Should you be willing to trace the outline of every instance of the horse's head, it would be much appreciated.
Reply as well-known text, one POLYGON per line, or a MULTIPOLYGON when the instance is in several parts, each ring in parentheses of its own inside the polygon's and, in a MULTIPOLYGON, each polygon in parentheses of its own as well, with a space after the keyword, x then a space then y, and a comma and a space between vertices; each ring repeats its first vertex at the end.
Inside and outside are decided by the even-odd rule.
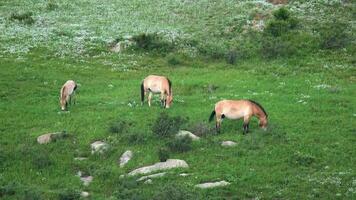
POLYGON ((166 108, 169 108, 173 102, 173 96, 172 95, 168 95, 166 99, 166 108))
POLYGON ((264 129, 262 130, 267 130, 268 121, 266 116, 262 117, 259 119, 259 124, 260 128, 264 129))

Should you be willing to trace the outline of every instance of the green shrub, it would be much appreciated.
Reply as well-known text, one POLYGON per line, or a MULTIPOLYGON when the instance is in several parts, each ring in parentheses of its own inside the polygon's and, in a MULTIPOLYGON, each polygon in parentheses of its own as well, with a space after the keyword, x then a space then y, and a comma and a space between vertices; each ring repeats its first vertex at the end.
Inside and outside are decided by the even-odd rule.
POLYGON ((133 145, 134 144, 144 144, 146 143, 148 139, 146 135, 141 133, 132 133, 128 135, 127 138, 128 143, 133 145))
POLYGON ((148 51, 155 51, 159 52, 164 53, 170 52, 174 50, 174 45, 170 42, 167 41, 162 37, 156 33, 143 33, 138 35, 137 35, 132 38, 135 42, 136 44, 136 48, 148 51))
POLYGON ((277 37, 281 36, 291 30, 296 28, 298 23, 299 22, 295 19, 297 18, 291 17, 290 11, 283 7, 274 12, 273 14, 274 18, 268 22, 264 31, 266 33, 275 37, 277 37))
POLYGON ((28 25, 32 25, 35 21, 32 16, 34 14, 31 12, 24 12, 22 13, 12 13, 10 17, 10 20, 14 21, 18 21, 24 24, 28 25))
POLYGON ((172 66, 176 66, 181 64, 182 63, 180 59, 177 57, 173 55, 170 55, 167 60, 168 64, 172 66))
POLYGON ((160 148, 158 151, 158 156, 160 161, 163 162, 165 162, 168 158, 169 160, 169 150, 165 148, 160 148))
POLYGON ((53 1, 49 1, 46 6, 46 9, 50 11, 56 10, 59 6, 54 2, 53 1))
POLYGON ((312 165, 315 161, 316 160, 315 157, 311 156, 312 155, 302 153, 298 151, 299 152, 296 152, 292 155, 291 160, 292 164, 298 165, 301 166, 307 166, 305 167, 312 165))
POLYGON ((226 59, 227 63, 232 64, 232 65, 236 64, 237 58, 237 51, 233 50, 232 50, 228 51, 228 52, 226 56, 226 59))
POLYGON ((215 133, 215 129, 208 124, 203 122, 200 122, 196 123, 192 125, 187 129, 189 130, 196 135, 200 137, 213 134, 215 133))
POLYGON ((125 121, 120 120, 120 121, 113 122, 109 127, 109 132, 112 133, 117 133, 115 134, 121 133, 119 134, 127 132, 128 128, 133 124, 125 121))
POLYGON ((343 48, 347 45, 349 40, 350 40, 349 36, 347 33, 347 29, 348 27, 346 23, 338 21, 333 21, 335 22, 325 24, 321 29, 320 32, 320 47, 323 49, 338 49, 343 48))
POLYGON ((296 47, 289 41, 283 38, 279 37, 278 38, 272 37, 265 37, 263 41, 262 42, 261 49, 262 57, 266 58, 270 58, 285 57, 290 56, 296 53, 296 47))
POLYGON ((180 186, 173 184, 168 184, 170 185, 166 185, 163 187, 157 192, 154 195, 153 199, 156 200, 168 200, 166 199, 173 200, 181 200, 196 199, 196 195, 195 197, 191 192, 180 186))
POLYGON ((16 190, 18 187, 18 185, 14 182, 1 186, 0 187, 0 197, 9 196, 15 195, 16 191, 16 190))
POLYGON ((80 192, 75 190, 67 189, 65 190, 60 192, 58 196, 58 199, 61 200, 75 200, 80 199, 80 192))
POLYGON ((143 197, 142 191, 138 188, 138 182, 133 178, 127 177, 124 179, 118 179, 118 180, 115 184, 115 188, 117 188, 117 189, 113 194, 114 197, 119 200, 135 200, 148 199, 143 197))
POLYGON ((191 145, 192 147, 192 139, 188 136, 184 136, 186 137, 178 137, 173 139, 172 141, 168 142, 167 146, 169 147, 170 151, 174 152, 183 153, 181 152, 186 152, 192 149, 191 145))
POLYGON ((163 112, 162 111, 154 123, 152 127, 152 132, 156 134, 161 137, 166 137, 171 136, 177 133, 182 125, 186 122, 186 119, 183 118, 178 116, 176 117, 170 117, 167 113, 163 112))
POLYGON ((32 154, 32 164, 38 169, 44 169, 52 165, 53 163, 49 155, 49 152, 45 150, 38 150, 36 153, 32 154))
POLYGON ((38 191, 31 189, 26 189, 24 193, 24 195, 23 200, 38 200, 42 199, 40 193, 38 191))

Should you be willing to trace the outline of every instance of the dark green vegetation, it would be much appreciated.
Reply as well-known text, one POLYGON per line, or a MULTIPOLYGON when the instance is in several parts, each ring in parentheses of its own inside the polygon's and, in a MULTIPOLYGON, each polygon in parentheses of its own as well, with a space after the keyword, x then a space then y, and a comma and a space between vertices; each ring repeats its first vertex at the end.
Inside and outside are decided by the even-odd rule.
POLYGON ((94 1, 40 1, 6 0, 0 2, 0 88, 0 199, 78 199, 81 191, 88 191, 93 199, 210 199, 354 199, 356 194, 355 109, 355 39, 351 18, 355 6, 349 1, 292 1, 283 9, 250 1, 220 1, 213 4, 202 1, 109 1, 105 4, 94 1), (251 121, 249 134, 242 136, 242 122, 225 120, 222 125, 222 134, 214 134, 214 124, 206 122, 216 101, 223 99, 252 99, 262 104, 269 115, 269 128, 266 132, 259 130, 256 118, 251 121), (151 108, 140 105, 140 83, 147 74, 166 74, 173 83, 174 102, 170 109, 162 109, 157 95, 151 108), (153 185, 136 182, 136 178, 118 178, 123 174, 142 166, 151 164, 169 158, 184 159, 191 167, 183 170, 174 170, 162 178, 153 179, 153 185), (70 112, 61 112, 58 100, 60 87, 68 78, 79 82, 77 104, 68 108, 70 112), (127 34, 132 35, 139 44, 121 54, 109 52, 107 47, 110 42, 127 34), (90 155, 90 144, 95 140, 104 140, 112 147, 104 155, 90 155), (36 137, 47 132, 64 132, 63 137, 47 145, 38 145, 36 137), (231 182, 230 186, 208 190, 197 190, 194 185, 203 182, 221 180, 231 182), (200 141, 178 140, 171 136, 179 129, 189 130, 202 137, 200 141), (118 159, 128 148, 134 152, 134 157, 123 169, 118 166, 118 159), (88 187, 83 186, 76 174, 79 170, 95 178, 88 187), (261 18, 265 23, 264 30, 255 30, 250 22, 261 18), (224 140, 237 141, 237 147, 224 148, 219 145, 224 140), (75 161, 74 157, 88 157, 87 161, 75 161), (178 176, 180 172, 190 173, 187 177, 178 176))

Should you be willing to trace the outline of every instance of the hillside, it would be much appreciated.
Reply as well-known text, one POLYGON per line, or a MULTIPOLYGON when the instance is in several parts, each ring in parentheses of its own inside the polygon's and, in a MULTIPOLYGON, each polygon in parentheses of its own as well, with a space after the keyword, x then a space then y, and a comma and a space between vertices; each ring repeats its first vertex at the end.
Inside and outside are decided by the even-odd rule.
POLYGON ((0 199, 319 199, 354 199, 356 194, 355 109, 356 100, 355 91, 355 2, 346 0, 290 0, 285 4, 275 5, 262 0, 222 1, 194 0, 143 1, 45 0, 2 0, 0 4, 0 139, 0 199), (242 135, 242 121, 224 119, 220 135, 215 133, 215 122, 207 122, 216 102, 223 99, 252 99, 263 105, 269 116, 269 126, 267 131, 260 130, 256 117, 250 123, 250 133, 242 135), (149 74, 164 74, 172 81, 174 100, 170 109, 162 109, 157 94, 151 107, 140 102, 140 83, 149 74), (165 158, 185 160, 189 167, 169 170, 163 177, 151 178, 151 184, 136 180, 141 176, 124 176, 135 169, 156 163, 165 158), (64 112, 59 109, 59 92, 64 82, 71 79, 78 83, 77 103, 64 112), (201 137, 198 141, 174 138, 177 130, 187 130, 201 137), (209 189, 196 188, 196 184, 226 180, 230 185, 209 189), (92 154, 91 144, 97 140, 109 144, 106 152, 92 154), (38 144, 37 137, 47 133, 57 133, 61 136, 47 144, 38 144), (123 167, 119 166, 120 155, 130 149, 134 157, 123 167), (78 175, 79 170, 82 177, 91 176, 94 180, 85 186, 78 175), (235 147, 223 147, 221 143, 226 140, 237 142, 235 147), (159 131, 171 126, 166 136, 159 131), (90 197, 79 197, 83 191, 88 192, 90 197), (112 51, 120 45, 124 48, 118 52, 112 51))

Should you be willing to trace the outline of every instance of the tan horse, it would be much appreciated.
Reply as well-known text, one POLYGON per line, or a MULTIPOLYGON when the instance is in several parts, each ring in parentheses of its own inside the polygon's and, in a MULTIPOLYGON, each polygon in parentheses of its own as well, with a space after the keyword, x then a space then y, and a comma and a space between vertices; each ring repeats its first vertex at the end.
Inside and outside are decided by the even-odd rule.
POLYGON ((220 133, 221 122, 225 117, 229 119, 238 119, 243 118, 244 121, 243 126, 243 134, 248 133, 249 125, 250 120, 252 116, 256 116, 259 120, 259 126, 265 130, 266 130, 268 121, 267 120, 268 116, 266 112, 262 106, 258 103, 254 101, 250 100, 223 100, 216 103, 214 111, 210 115, 209 121, 213 121, 214 115, 216 115, 216 132, 220 133))
POLYGON ((62 87, 60 91, 60 103, 62 111, 66 110, 68 105, 68 101, 71 105, 72 97, 75 105, 76 102, 75 101, 75 91, 77 88, 77 84, 72 80, 68 80, 62 87))
POLYGON ((148 92, 148 98, 147 96, 148 101, 148 105, 151 106, 151 101, 153 93, 154 94, 160 93, 161 95, 160 100, 161 98, 161 106, 167 108, 171 106, 173 100, 172 85, 171 81, 166 77, 162 76, 152 75, 148 75, 143 81, 141 85, 141 103, 143 106, 145 94, 146 96, 148 92))

